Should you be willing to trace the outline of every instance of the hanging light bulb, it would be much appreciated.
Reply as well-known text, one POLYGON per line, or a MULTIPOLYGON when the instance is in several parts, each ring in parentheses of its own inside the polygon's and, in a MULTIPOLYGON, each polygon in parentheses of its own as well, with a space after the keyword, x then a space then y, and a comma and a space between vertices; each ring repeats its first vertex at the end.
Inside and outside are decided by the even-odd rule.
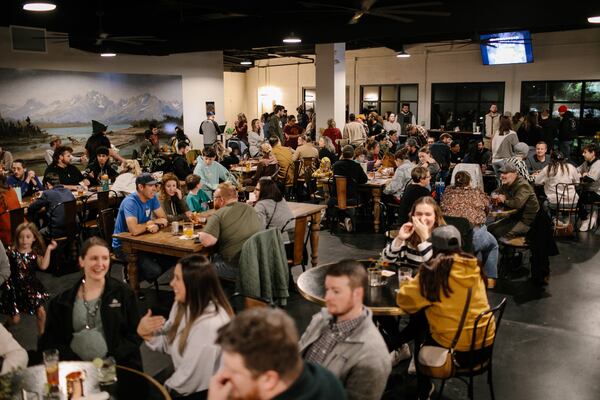
POLYGON ((27 11, 42 12, 47 12, 56 9, 56 4, 52 1, 47 0, 43 1, 25 1, 23 4, 23 9, 27 11))

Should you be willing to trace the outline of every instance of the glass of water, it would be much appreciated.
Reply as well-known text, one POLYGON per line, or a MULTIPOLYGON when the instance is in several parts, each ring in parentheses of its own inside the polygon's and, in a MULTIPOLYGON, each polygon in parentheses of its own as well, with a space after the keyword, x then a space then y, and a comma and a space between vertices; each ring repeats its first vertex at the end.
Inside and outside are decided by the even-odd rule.
POLYGON ((116 363, 114 357, 109 356, 102 359, 102 364, 97 368, 98 376, 98 380, 101 385, 111 384, 117 381, 116 367, 116 363))

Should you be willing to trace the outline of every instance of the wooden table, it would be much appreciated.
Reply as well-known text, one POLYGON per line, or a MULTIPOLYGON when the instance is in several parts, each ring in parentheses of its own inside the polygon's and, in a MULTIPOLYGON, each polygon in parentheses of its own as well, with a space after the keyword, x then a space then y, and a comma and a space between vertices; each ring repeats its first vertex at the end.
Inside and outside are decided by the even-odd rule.
MULTIPOLYGON (((399 286, 398 281, 398 273, 386 279, 386 285, 374 287, 369 286, 365 294, 364 304, 370 308, 374 315, 383 316, 397 316, 406 314, 403 310, 396 305, 396 290, 399 286)), ((307 300, 325 307, 325 289, 324 284, 326 271, 330 264, 327 264, 309 269, 300 275, 297 282, 298 291, 307 300)), ((373 262, 361 259, 359 262, 366 268, 373 262)))
POLYGON ((381 205, 381 199, 384 187, 391 181, 391 178, 385 177, 375 177, 377 178, 370 179, 364 184, 359 185, 358 190, 363 191, 370 192, 371 196, 373 200, 373 216, 374 232, 378 233, 380 229, 381 205))
POLYGON ((518 209, 513 209, 502 207, 498 207, 500 208, 493 208, 489 211, 488 216, 492 218, 499 219, 505 218, 516 213, 517 213, 518 209))
MULTIPOLYGON (((194 242, 193 240, 183 240, 171 233, 171 228, 170 226, 155 233, 146 233, 135 236, 128 232, 114 234, 113 237, 121 240, 123 250, 128 256, 127 272, 129 277, 129 284, 136 293, 139 289, 138 266, 138 252, 158 253, 179 258, 192 253, 210 253, 211 249, 194 242)), ((297 221, 305 222, 310 219, 311 223, 310 241, 311 243, 311 262, 312 266, 318 265, 318 252, 321 212, 327 206, 303 203, 287 202, 297 221)), ((215 210, 210 210, 200 213, 200 216, 208 218, 215 213, 215 210)))

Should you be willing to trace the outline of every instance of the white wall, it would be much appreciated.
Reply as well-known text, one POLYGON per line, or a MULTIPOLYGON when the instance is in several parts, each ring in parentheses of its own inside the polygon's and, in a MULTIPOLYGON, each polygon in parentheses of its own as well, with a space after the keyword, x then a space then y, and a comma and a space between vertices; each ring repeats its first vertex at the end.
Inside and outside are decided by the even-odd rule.
POLYGON ((164 56, 147 56, 119 55, 113 58, 103 58, 98 55, 70 48, 65 44, 56 44, 48 43, 48 50, 47 54, 16 52, 11 51, 10 35, 8 28, 0 28, 0 67, 8 68, 40 69, 69 71, 104 72, 178 75, 182 75, 182 86, 184 129, 196 147, 201 145, 202 141, 200 136, 197 132, 200 124, 206 117, 206 110, 205 101, 215 101, 216 120, 220 123, 225 120, 223 71, 223 59, 221 51, 179 54, 164 56))
MULTIPOLYGON (((350 88, 350 112, 358 111, 360 103, 360 86, 371 84, 419 84, 418 121, 425 121, 429 126, 431 102, 431 83, 456 82, 505 82, 505 97, 504 110, 516 111, 520 108, 521 82, 531 80, 559 80, 600 79, 600 28, 582 30, 533 34, 532 40, 534 63, 499 66, 483 66, 479 46, 472 45, 459 50, 450 50, 450 46, 444 47, 429 47, 425 44, 408 46, 407 50, 412 56, 407 59, 396 58, 393 51, 385 48, 346 51, 346 83, 350 88)), ((301 103, 302 87, 315 87, 315 69, 314 64, 264 68, 252 68, 246 72, 247 115, 258 115, 260 108, 257 103, 259 87, 269 86, 281 92, 281 104, 292 111, 301 103)), ((304 61, 292 58, 269 60, 270 65, 304 61)), ((266 65, 267 61, 262 61, 260 65, 266 65)))
POLYGON ((250 124, 251 119, 247 113, 246 75, 245 73, 235 72, 224 72, 224 119, 227 123, 227 127, 234 127, 234 124, 237 119, 237 115, 241 112, 246 114, 247 118, 250 118, 249 122, 250 124))

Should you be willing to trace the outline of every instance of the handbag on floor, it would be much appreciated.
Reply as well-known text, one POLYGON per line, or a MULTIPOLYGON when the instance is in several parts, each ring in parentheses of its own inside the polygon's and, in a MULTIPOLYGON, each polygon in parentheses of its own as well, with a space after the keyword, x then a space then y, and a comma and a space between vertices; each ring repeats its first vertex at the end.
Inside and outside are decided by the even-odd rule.
POLYGON ((417 367, 421 373, 427 376, 440 379, 446 379, 453 376, 456 368, 456 362, 454 356, 454 349, 458 341, 464 325, 471 298, 472 288, 469 288, 468 291, 466 301, 458 327, 457 331, 449 349, 440 346, 428 345, 422 345, 419 352, 417 367))

